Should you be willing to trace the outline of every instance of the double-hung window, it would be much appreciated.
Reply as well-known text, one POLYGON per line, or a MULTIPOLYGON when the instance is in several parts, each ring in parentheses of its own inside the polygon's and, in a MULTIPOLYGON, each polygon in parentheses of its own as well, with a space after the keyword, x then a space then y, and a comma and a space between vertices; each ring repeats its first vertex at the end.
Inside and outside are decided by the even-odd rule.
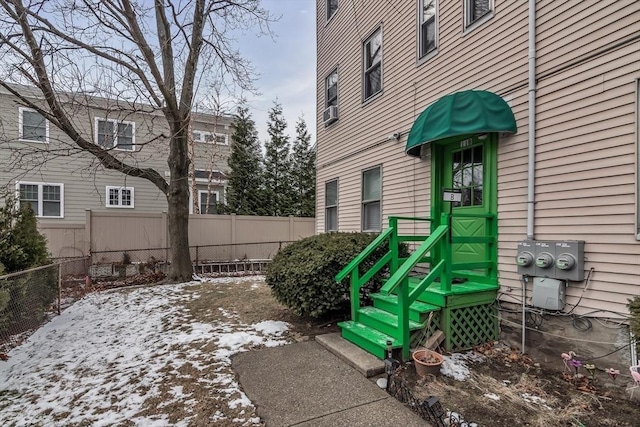
POLYGON ((336 68, 326 79, 326 107, 334 106, 338 106, 338 71, 336 68))
POLYGON ((436 0, 419 0, 419 18, 420 16, 419 41, 420 57, 423 57, 436 50, 437 46, 437 4, 436 0))
POLYGON ((130 208, 134 208, 134 187, 129 187, 107 186, 106 189, 106 207, 130 208))
POLYGON ((362 231, 381 231, 381 167, 379 166, 363 171, 362 176, 362 231))
POLYGON ((338 231, 338 180, 336 179, 325 183, 325 232, 338 231))
POLYGON ((45 143, 49 143, 49 123, 38 111, 24 107, 19 107, 19 139, 24 141, 45 143))
POLYGON ((364 42, 363 48, 364 62, 363 76, 364 84, 364 101, 365 101, 382 91, 382 32, 380 27, 364 42))
POLYGON ((226 134, 217 134, 212 132, 204 131, 192 131, 193 141, 201 143, 206 143, 222 145, 228 145, 228 139, 226 134))
POLYGON ((467 29, 475 24, 479 24, 492 16, 493 10, 493 0, 464 0, 465 29, 467 29))
POLYGON ((63 218, 64 184, 58 184, 31 182, 18 182, 17 187, 20 204, 29 203, 37 217, 63 218))
POLYGON ((104 149, 114 149, 128 151, 134 151, 135 147, 135 123, 133 122, 107 119, 100 118, 96 118, 96 140, 95 138, 97 144, 104 149))
POLYGON ((216 207, 219 197, 218 191, 209 192, 205 190, 198 190, 199 204, 199 214, 216 214, 216 207))
POLYGON ((338 5, 339 1, 337 0, 326 0, 327 21, 329 21, 333 16, 336 12, 338 8, 338 5))

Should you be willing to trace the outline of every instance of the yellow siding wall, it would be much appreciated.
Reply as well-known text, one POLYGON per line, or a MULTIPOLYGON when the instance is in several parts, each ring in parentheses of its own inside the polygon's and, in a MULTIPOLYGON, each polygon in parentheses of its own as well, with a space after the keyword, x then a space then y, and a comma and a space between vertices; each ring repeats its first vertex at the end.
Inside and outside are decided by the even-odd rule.
MULTIPOLYGON (((325 0, 317 1, 318 85, 318 147, 317 232, 324 232, 324 183, 338 177, 338 222, 340 231, 361 230, 361 171, 381 164, 383 185, 382 206, 384 225, 389 215, 429 216, 430 168, 428 155, 419 160, 404 154, 407 134, 415 118, 424 108, 446 94, 465 89, 487 89, 504 97, 511 106, 518 124, 518 134, 500 140, 498 158, 499 261, 500 279, 506 299, 518 298, 520 284, 514 260, 517 242, 526 237, 528 116, 527 89, 527 2, 520 0, 495 0, 494 16, 478 28, 464 33, 462 0, 439 0, 438 53, 425 60, 417 60, 417 1, 387 2, 341 2, 337 13, 326 23, 325 0), (382 29, 383 49, 383 93, 363 104, 362 100, 362 44, 379 25, 382 29), (339 120, 326 128, 322 122, 322 112, 325 108, 324 79, 337 66, 339 75, 338 92, 339 120), (387 137, 394 132, 403 132, 399 142, 387 137)), ((604 309, 625 312, 627 298, 640 292, 640 243, 635 239, 636 131, 636 80, 640 78, 640 4, 637 0, 561 2, 546 0, 537 2, 537 66, 536 173, 535 238, 586 240, 587 269, 595 269, 578 313, 604 309)), ((568 303, 575 303, 584 284, 570 285, 568 303)))

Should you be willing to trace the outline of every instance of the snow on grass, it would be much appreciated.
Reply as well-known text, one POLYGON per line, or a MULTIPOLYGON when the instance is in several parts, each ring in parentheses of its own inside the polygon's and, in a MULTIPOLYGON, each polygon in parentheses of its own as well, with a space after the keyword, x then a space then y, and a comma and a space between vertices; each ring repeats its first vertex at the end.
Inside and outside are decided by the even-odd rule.
POLYGON ((499 396, 494 393, 485 393, 483 396, 495 401, 496 401, 500 400, 500 396, 499 396))
POLYGON ((465 381, 471 374, 468 367, 468 363, 474 363, 484 361, 484 356, 471 352, 465 353, 454 353, 449 356, 443 355, 443 361, 440 372, 444 375, 451 377, 458 381, 465 381))
POLYGON ((241 280, 257 280, 253 278, 213 279, 199 285, 193 282, 176 285, 144 287, 91 294, 78 302, 40 329, 21 345, 9 353, 10 361, 0 363, 0 426, 45 425, 49 426, 80 425, 106 426, 126 422, 144 426, 165 425, 188 425, 195 407, 203 405, 193 395, 196 386, 219 407, 211 408, 209 420, 236 420, 237 425, 253 425, 261 422, 255 417, 253 405, 240 389, 230 368, 230 356, 255 346, 277 346, 286 342, 283 336, 288 327, 287 323, 266 321, 251 325, 242 324, 234 313, 228 312, 224 320, 210 323, 198 323, 183 305, 199 296, 188 289, 194 285, 209 286, 241 280), (171 421, 171 408, 180 405, 180 419, 171 421), (227 409, 247 408, 248 413, 241 417, 227 409), (178 386, 169 380, 184 381, 178 386))

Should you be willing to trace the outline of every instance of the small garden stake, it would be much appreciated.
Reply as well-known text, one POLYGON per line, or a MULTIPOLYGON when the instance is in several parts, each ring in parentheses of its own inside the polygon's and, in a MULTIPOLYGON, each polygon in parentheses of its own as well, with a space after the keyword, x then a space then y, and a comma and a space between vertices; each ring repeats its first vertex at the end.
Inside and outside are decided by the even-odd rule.
POLYGON ((590 373, 590 378, 593 382, 595 379, 595 375, 596 369, 595 365, 591 363, 588 363, 584 365, 585 369, 590 373))

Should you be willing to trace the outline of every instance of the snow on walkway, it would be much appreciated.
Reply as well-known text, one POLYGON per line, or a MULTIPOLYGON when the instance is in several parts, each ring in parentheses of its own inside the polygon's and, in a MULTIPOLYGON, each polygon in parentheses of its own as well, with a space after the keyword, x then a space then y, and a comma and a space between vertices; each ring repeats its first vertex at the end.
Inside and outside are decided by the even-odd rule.
MULTIPOLYGON (((230 366, 230 355, 257 345, 276 346, 287 342, 282 336, 289 326, 283 322, 266 321, 251 325, 242 324, 234 313, 223 312, 220 321, 205 324, 195 321, 183 304, 200 296, 190 288, 199 283, 191 283, 120 290, 92 294, 79 301, 36 332, 23 344, 9 352, 9 362, 0 362, 0 426, 24 426, 28 425, 63 426, 78 424, 98 426, 125 425, 156 426, 168 425, 211 424, 225 420, 223 424, 252 425, 261 424, 250 401, 239 389, 230 366)), ((220 283, 229 283, 228 279, 215 279, 201 286, 215 286, 220 283)))

